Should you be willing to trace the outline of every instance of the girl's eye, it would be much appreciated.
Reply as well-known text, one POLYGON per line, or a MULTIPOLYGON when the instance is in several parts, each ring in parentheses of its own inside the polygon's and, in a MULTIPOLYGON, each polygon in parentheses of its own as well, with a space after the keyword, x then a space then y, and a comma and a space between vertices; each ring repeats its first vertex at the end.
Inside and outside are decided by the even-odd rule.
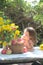
POLYGON ((28 34, 25 34, 25 36, 28 36, 28 34))
POLYGON ((28 36, 27 33, 26 36, 28 36))

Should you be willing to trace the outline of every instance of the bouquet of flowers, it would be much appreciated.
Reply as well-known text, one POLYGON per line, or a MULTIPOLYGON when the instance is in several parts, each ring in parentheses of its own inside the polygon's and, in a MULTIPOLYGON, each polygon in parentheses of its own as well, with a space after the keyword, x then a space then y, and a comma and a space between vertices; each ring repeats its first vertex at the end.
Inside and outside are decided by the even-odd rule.
POLYGON ((20 32, 17 25, 14 24, 16 23, 12 23, 10 19, 5 19, 1 17, 0 18, 0 44, 3 44, 5 47, 7 43, 8 45, 9 43, 12 39, 16 39, 20 37, 20 32))

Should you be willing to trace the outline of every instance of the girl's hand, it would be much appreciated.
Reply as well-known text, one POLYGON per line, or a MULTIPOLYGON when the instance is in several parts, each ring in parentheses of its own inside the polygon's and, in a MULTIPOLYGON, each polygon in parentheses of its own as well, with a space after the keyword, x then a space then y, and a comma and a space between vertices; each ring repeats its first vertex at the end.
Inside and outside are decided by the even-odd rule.
POLYGON ((26 46, 28 49, 28 51, 34 50, 33 49, 34 44, 33 44, 32 40, 29 40, 29 42, 26 46))

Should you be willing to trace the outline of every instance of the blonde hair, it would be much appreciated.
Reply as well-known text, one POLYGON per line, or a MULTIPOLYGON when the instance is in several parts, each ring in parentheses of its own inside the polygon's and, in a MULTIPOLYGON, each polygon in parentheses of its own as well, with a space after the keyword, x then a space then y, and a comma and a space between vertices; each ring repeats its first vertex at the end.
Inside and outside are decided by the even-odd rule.
POLYGON ((29 35, 33 38, 33 42, 36 44, 33 45, 36 45, 37 41, 37 35, 35 29, 32 27, 28 27, 24 29, 28 32, 29 32, 29 35))

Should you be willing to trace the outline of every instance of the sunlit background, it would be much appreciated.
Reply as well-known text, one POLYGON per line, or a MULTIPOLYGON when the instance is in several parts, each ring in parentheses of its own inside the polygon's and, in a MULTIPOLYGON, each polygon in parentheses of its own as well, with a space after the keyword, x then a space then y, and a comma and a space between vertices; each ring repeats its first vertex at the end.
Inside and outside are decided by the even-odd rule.
POLYGON ((23 0, 28 2, 32 5, 30 6, 34 6, 38 4, 40 0, 23 0))

